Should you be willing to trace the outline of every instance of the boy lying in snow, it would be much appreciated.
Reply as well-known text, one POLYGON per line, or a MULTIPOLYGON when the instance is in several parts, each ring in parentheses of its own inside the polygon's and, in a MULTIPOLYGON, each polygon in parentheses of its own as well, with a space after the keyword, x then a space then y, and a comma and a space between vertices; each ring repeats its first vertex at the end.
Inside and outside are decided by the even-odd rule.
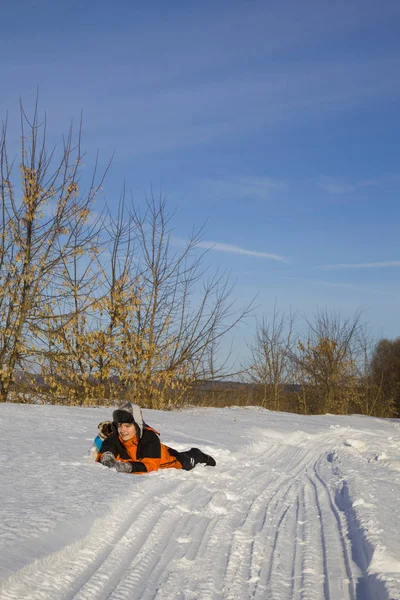
POLYGON ((133 473, 144 473, 165 468, 173 468, 190 470, 200 463, 214 467, 216 463, 212 457, 195 448, 183 452, 179 452, 161 443, 158 432, 144 423, 141 410, 138 405, 129 402, 113 412, 113 421, 99 424, 99 434, 94 443, 100 446, 96 461, 110 468, 115 468, 118 472, 133 473), (102 440, 101 447, 98 441, 102 440))

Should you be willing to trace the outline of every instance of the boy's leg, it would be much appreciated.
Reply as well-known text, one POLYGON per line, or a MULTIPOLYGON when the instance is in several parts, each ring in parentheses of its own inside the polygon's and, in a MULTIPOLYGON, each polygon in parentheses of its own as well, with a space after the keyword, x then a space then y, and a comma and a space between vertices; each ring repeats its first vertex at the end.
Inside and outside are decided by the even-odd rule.
POLYGON ((191 470, 195 465, 200 463, 206 466, 216 466, 216 462, 213 457, 204 453, 198 448, 192 448, 188 451, 180 452, 174 449, 169 447, 169 453, 177 458, 177 460, 181 463, 184 470, 191 470))
POLYGON ((174 449, 169 447, 168 449, 169 453, 170 454, 176 458, 181 464, 183 470, 190 470, 194 467, 196 463, 194 457, 190 457, 190 451, 180 452, 174 449))

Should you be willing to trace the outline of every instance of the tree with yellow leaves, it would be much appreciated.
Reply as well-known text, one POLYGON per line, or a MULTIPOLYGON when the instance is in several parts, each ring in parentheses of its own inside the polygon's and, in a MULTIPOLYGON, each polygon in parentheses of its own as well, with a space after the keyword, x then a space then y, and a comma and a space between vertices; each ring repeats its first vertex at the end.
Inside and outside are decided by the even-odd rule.
POLYGON ((336 313, 323 310, 316 315, 313 322, 308 321, 307 341, 304 343, 299 340, 297 353, 293 357, 297 370, 297 381, 301 386, 301 402, 304 412, 320 412, 346 413, 350 404, 354 401, 354 395, 358 393, 359 377, 357 361, 358 343, 357 337, 360 329, 360 311, 351 319, 343 319, 336 313))
POLYGON ((84 252, 91 245, 96 225, 88 220, 98 187, 93 180, 89 190, 84 196, 79 193, 78 176, 82 160, 79 134, 76 143, 70 130, 58 159, 55 150, 48 152, 46 146, 46 123, 39 124, 37 105, 31 122, 29 121, 21 104, 21 124, 20 187, 12 183, 15 172, 14 165, 10 162, 7 147, 7 123, 3 123, 0 138, 0 278, 1 284, 0 311, 0 400, 6 401, 18 368, 37 373, 37 358, 44 349, 41 340, 42 332, 52 326, 48 307, 56 302, 61 305, 63 298, 58 288, 66 264, 80 252, 84 252))
POLYGON ((11 182, 14 173, 7 154, 5 125, 0 140, 2 222, 0 226, 0 274, 3 293, 0 302, 0 399, 6 400, 18 369, 43 378, 45 384, 40 393, 48 393, 53 400, 77 404, 91 404, 127 395, 148 406, 159 408, 178 401, 186 389, 199 377, 208 348, 219 340, 249 313, 250 307, 237 311, 233 309, 232 290, 227 277, 216 273, 207 280, 202 263, 205 253, 197 248, 202 232, 194 233, 181 249, 173 248, 171 242, 170 216, 167 212, 165 199, 148 198, 143 215, 133 203, 127 210, 123 194, 117 215, 105 210, 95 219, 92 204, 102 181, 95 183, 96 168, 87 193, 82 194, 78 185, 82 159, 79 136, 74 143, 72 130, 67 137, 60 155, 46 150, 46 124, 39 125, 37 107, 30 123, 21 107, 22 124, 21 173, 21 196, 11 182))

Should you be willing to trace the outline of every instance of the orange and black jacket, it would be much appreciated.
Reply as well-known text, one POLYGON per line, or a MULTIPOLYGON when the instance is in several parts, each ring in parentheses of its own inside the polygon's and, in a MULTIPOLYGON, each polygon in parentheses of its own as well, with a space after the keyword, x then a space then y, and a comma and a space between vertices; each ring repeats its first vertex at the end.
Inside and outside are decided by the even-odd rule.
POLYGON ((132 473, 144 473, 165 468, 173 468, 182 469, 182 464, 176 457, 180 455, 177 451, 162 444, 156 431, 146 425, 143 430, 143 436, 138 440, 137 436, 125 443, 116 432, 111 433, 103 442, 96 460, 97 462, 101 462, 102 457, 105 452, 111 452, 118 461, 131 463, 133 467, 132 473))

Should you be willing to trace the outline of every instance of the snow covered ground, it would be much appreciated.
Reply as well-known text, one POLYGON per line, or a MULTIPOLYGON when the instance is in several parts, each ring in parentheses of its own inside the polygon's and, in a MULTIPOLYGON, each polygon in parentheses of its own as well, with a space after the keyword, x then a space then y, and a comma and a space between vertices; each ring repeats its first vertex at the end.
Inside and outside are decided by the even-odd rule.
POLYGON ((400 421, 360 417, 316 416, 310 417, 265 411, 257 408, 193 409, 177 412, 144 411, 145 420, 160 432, 164 442, 180 450, 197 445, 218 460, 215 469, 199 465, 189 473, 172 469, 140 476, 121 474, 90 461, 86 456, 99 422, 110 418, 111 410, 0 404, 0 599, 151 600, 257 599, 262 600, 377 600, 400 599, 400 421))

